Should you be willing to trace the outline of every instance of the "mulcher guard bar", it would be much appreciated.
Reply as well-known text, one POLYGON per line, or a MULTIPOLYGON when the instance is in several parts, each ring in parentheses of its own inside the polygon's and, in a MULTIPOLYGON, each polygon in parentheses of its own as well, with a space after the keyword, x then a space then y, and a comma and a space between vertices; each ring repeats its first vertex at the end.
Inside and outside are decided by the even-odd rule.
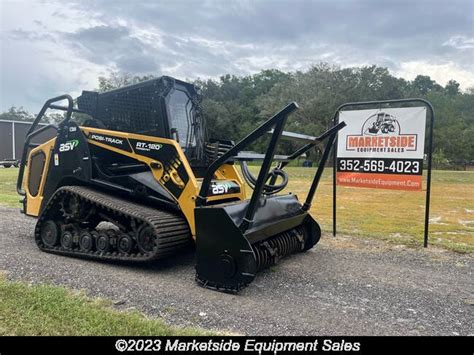
POLYGON ((291 103, 212 163, 204 177, 196 204, 195 214, 197 258, 196 271, 196 279, 202 286, 223 291, 236 292, 248 285, 255 277, 258 271, 274 264, 284 256, 312 248, 320 240, 321 230, 318 224, 308 212, 332 146, 338 131, 345 126, 344 122, 333 127, 319 137, 299 136, 299 140, 304 140, 307 144, 289 157, 288 161, 297 157, 315 146, 324 139, 328 138, 322 157, 305 202, 301 204, 295 195, 267 196, 262 194, 264 184, 268 181, 270 167, 274 158, 276 146, 281 136, 287 134, 283 130, 288 115, 299 107, 295 103, 291 103), (216 205, 207 205, 207 192, 214 173, 221 165, 230 160, 246 147, 273 127, 272 136, 252 195, 249 200, 216 205))

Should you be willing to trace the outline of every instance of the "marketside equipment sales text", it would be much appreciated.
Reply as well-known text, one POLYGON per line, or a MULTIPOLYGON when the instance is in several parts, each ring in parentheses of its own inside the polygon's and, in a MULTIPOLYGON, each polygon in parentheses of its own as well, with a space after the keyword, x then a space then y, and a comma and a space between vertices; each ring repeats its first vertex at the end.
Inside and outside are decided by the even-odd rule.
POLYGON ((197 340, 165 339, 167 340, 153 339, 118 339, 115 343, 115 347, 118 352, 180 352, 184 351, 189 352, 252 352, 260 354, 265 353, 269 353, 278 354, 279 352, 298 351, 311 352, 322 351, 326 352, 337 351, 350 351, 359 352, 362 345, 358 342, 351 342, 343 340, 339 341, 334 341, 329 339, 306 341, 278 341, 274 338, 273 341, 262 341, 250 338, 248 339, 243 338, 239 341, 230 339, 217 341, 210 339, 197 340))

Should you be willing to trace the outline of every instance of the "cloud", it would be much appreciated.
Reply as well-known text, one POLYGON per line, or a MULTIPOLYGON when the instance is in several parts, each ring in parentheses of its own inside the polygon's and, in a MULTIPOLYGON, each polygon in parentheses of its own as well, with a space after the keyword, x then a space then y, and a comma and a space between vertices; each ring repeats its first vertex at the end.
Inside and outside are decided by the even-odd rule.
POLYGON ((137 73, 158 71, 159 67, 154 58, 153 54, 148 51, 148 46, 139 39, 133 36, 128 28, 124 26, 109 26, 102 25, 86 28, 82 28, 74 32, 61 34, 61 37, 66 45, 73 49, 75 53, 93 63, 106 66, 116 67, 118 70, 137 73))
POLYGON ((79 30, 69 36, 72 39, 87 43, 88 42, 90 43, 107 44, 107 43, 121 40, 127 37, 130 33, 129 29, 123 26, 111 27, 103 25, 99 26, 95 26, 79 30))
POLYGON ((464 50, 474 49, 474 37, 469 38, 465 36, 454 36, 444 43, 443 42, 443 46, 449 46, 453 47, 457 49, 464 50))
POLYGON ((454 78, 458 78, 458 81, 462 81, 465 87, 474 87, 474 77, 473 72, 463 69, 460 66, 453 62, 449 62, 442 64, 436 64, 423 61, 411 61, 400 64, 400 69, 395 74, 406 79, 413 80, 418 75, 428 75, 440 84, 445 85, 450 80, 454 78))
POLYGON ((75 0, 67 1, 45 0, 39 3, 8 2, 2 3, 1 46, 1 66, 2 78, 0 109, 4 110, 11 104, 22 105, 37 111, 43 100, 58 93, 96 88, 98 76, 114 70, 139 74, 166 74, 185 79, 216 77, 226 73, 245 75, 269 68, 276 68, 287 71, 304 70, 323 60, 343 67, 374 64, 388 67, 393 73, 410 79, 415 73, 429 75, 443 83, 452 78, 460 82, 463 89, 471 86, 474 75, 474 45, 473 18, 474 4, 469 0, 423 0, 415 2, 404 0, 379 2, 379 0, 315 1, 252 0, 229 1, 205 0, 198 3, 182 0, 160 2, 152 0, 131 1, 127 0, 75 0))

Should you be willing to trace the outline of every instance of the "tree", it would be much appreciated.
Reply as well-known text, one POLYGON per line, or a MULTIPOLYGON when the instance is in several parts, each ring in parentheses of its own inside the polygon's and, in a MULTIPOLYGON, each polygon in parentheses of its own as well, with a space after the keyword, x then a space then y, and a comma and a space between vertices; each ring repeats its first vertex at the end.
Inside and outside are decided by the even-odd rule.
POLYGON ((147 75, 139 76, 134 76, 129 73, 111 72, 108 77, 101 76, 98 78, 99 84, 99 89, 98 87, 99 92, 103 92, 118 88, 124 86, 138 83, 147 80, 154 78, 155 76, 151 74, 147 75))
POLYGON ((460 84, 454 80, 449 80, 444 89, 447 94, 451 96, 454 96, 459 94, 460 92, 459 90, 460 84))
MULTIPOLYGON (((446 159, 453 162, 471 159, 474 155, 472 135, 474 124, 474 91, 463 94, 459 93, 458 86, 454 79, 443 88, 428 76, 419 75, 411 82, 395 77, 385 68, 374 66, 347 68, 341 68, 324 63, 320 63, 303 72, 286 73, 263 71, 252 76, 240 77, 233 75, 226 75, 217 80, 196 81, 196 85, 203 87, 203 105, 211 136, 238 140, 254 128, 265 119, 271 116, 291 101, 297 101, 301 108, 290 116, 285 129, 312 135, 320 134, 328 125, 337 107, 344 102, 419 97, 425 98, 433 103, 436 113, 434 132, 435 151, 442 151, 446 159)), ((295 144, 284 141, 280 144, 285 154, 295 148, 295 144)), ((264 143, 255 146, 264 150, 264 143)))
POLYGON ((259 97, 269 92, 273 86, 277 83, 283 82, 289 75, 278 70, 265 70, 257 74, 249 76, 240 77, 228 74, 220 77, 218 81, 210 79, 206 80, 196 80, 195 85, 201 88, 203 98, 202 105, 204 114, 206 118, 209 136, 211 137, 238 140, 251 131, 258 123, 262 119, 260 110, 257 104, 259 97))
POLYGON ((21 106, 17 109, 15 106, 11 106, 6 112, 0 113, 0 119, 3 120, 24 121, 33 121, 35 117, 31 114, 28 112, 21 106))
POLYGON ((422 75, 418 75, 411 84, 414 91, 422 95, 426 95, 428 92, 435 91, 439 91, 443 88, 428 76, 422 75))

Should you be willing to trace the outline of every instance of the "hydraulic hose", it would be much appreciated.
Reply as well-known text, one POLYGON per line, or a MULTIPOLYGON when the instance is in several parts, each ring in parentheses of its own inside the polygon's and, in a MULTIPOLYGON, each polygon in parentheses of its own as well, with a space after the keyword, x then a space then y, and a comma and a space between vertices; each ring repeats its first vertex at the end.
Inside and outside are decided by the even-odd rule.
MULTIPOLYGON (((276 167, 271 170, 267 179, 275 177, 275 182, 278 177, 282 177, 282 182, 279 184, 265 184, 263 188, 263 194, 270 195, 278 193, 282 191, 287 185, 289 180, 287 172, 280 168, 276 167)), ((249 186, 254 190, 257 180, 252 174, 249 170, 247 163, 244 161, 242 161, 241 164, 242 175, 249 186)))

